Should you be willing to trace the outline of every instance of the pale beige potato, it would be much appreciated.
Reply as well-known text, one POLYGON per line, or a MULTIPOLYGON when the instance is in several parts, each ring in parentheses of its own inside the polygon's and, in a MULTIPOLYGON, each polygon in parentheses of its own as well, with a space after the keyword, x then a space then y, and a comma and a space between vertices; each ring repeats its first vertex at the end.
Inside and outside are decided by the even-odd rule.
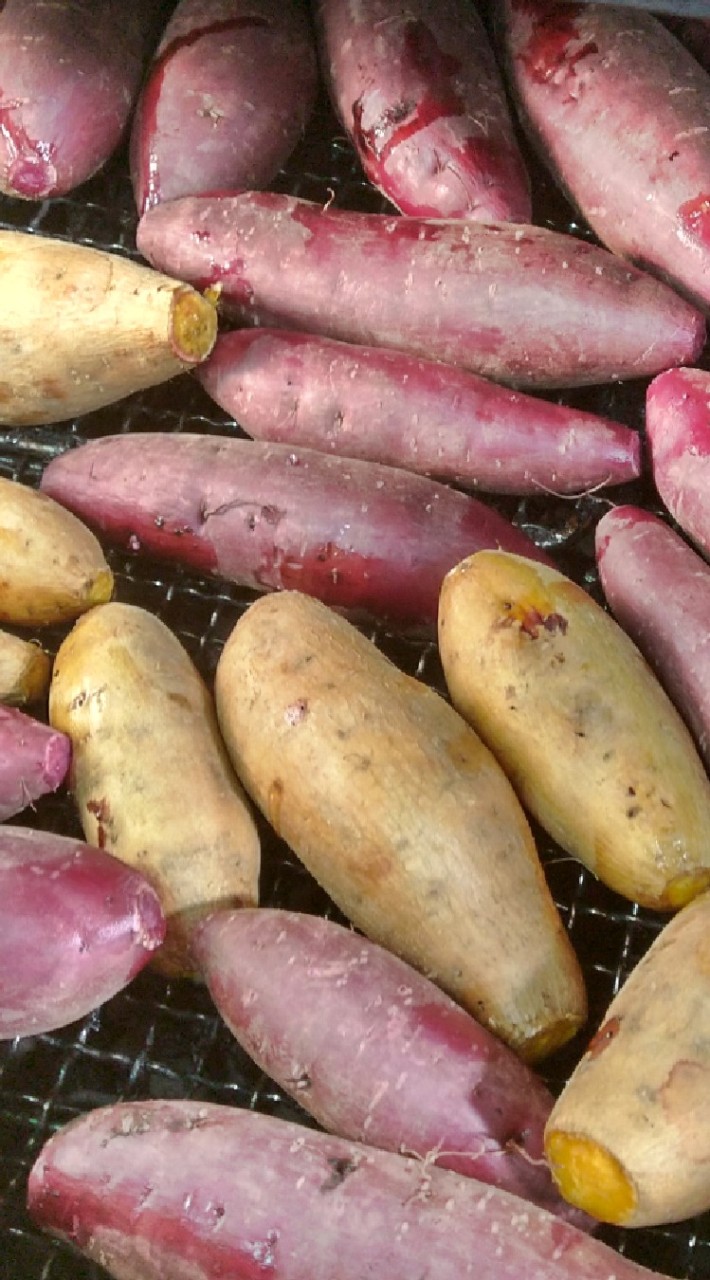
POLYGON ((161 383, 206 358, 216 341, 217 321, 215 303, 185 284, 120 255, 27 232, 0 230, 0 423, 19 426, 60 422, 117 401, 131 393, 161 383))
POLYGON ((540 1058, 573 1035, 587 1015, 582 974, 546 884, 530 829, 513 791, 490 752, 446 701, 425 685, 401 672, 357 629, 317 600, 292 591, 262 597, 246 611, 230 635, 218 664, 215 688, 218 716, 231 759, 246 788, 271 823, 339 907, 360 930, 425 973, 529 1061, 540 1058))
POLYGON ((48 691, 51 673, 51 658, 37 642, 25 640, 8 632, 0 631, 0 702, 7 705, 20 706, 37 701, 45 696, 48 691))
POLYGON ((113 577, 98 541, 92 532, 75 516, 46 495, 15 481, 0 478, 0 622, 21 625, 49 625, 71 620, 95 605, 107 602, 113 594, 113 577))
POLYGON ((601 1026, 556 1103, 546 1126, 546 1149, 554 1175, 565 1197, 604 1221, 628 1227, 642 1227, 683 1220, 710 1209, 710 1127, 705 1123, 710 1089, 710 896, 707 892, 690 903, 666 925, 610 1005, 601 1026))
POLYGON ((159 619, 140 607, 114 603, 93 610, 76 624, 57 652, 50 692, 50 723, 71 738, 73 751, 70 781, 87 841, 105 849, 143 873, 157 891, 167 919, 166 941, 154 961, 162 971, 173 976, 198 973, 191 949, 192 931, 206 913, 216 908, 258 905, 260 842, 247 799, 233 771, 220 736, 212 696, 181 643, 159 619))
POLYGON ((484 551, 471 556, 447 575, 440 596, 439 646, 448 688, 454 705, 488 744, 513 784, 525 807, 564 849, 578 859, 612 889, 630 899, 659 910, 678 909, 710 884, 710 783, 687 728, 638 650, 616 622, 580 587, 552 568, 505 552, 484 551))

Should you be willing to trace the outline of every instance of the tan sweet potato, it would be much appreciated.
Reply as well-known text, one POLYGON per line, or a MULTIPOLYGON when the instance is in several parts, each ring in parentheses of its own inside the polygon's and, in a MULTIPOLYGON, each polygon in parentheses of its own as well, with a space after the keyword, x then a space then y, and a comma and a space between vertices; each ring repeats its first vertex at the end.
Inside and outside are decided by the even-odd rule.
POLYGON ((0 631, 0 702, 8 705, 19 706, 39 700, 48 692, 51 671, 51 658, 36 642, 25 640, 8 632, 0 631))

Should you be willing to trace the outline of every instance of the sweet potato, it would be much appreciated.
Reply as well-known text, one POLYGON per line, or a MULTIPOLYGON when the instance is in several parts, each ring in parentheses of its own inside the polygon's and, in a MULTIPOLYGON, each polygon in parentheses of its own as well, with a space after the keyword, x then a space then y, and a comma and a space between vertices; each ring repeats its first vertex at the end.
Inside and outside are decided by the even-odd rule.
POLYGON ((28 641, 8 632, 0 631, 0 703, 13 706, 35 702, 43 698, 48 690, 51 671, 51 659, 41 646, 33 641, 28 641))
POLYGON ((585 1019, 585 995, 580 970, 546 884, 529 827, 506 777, 476 735, 436 692, 398 670, 360 631, 322 604, 294 591, 261 598, 241 617, 227 641, 216 669, 215 692, 220 726, 235 769, 266 817, 351 921, 367 935, 425 973, 483 1023, 532 1062, 568 1039, 585 1019))
POLYGON ((706 122, 710 111, 710 77, 676 38, 652 14, 601 4, 561 6, 553 0, 505 0, 501 7, 510 77, 524 122, 552 169, 602 243, 612 250, 675 284, 700 306, 710 307, 710 198, 708 194, 710 139, 706 122))
POLYGON ((15 708, 2 705, 0 709, 0 822, 16 815, 40 797, 57 789, 65 779, 70 763, 71 743, 65 735, 52 729, 43 723, 15 708))
POLYGON ((342 459, 311 451, 236 439, 180 434, 147 433, 103 438, 54 458, 43 472, 42 488, 111 538, 259 590, 295 587, 335 605, 379 616, 403 627, 435 627, 439 588, 445 572, 475 547, 504 546, 547 561, 531 540, 498 513, 469 496, 408 472, 363 461, 342 459))
POLYGON ((155 965, 169 975, 194 973, 191 945, 192 930, 204 914, 218 906, 254 905, 258 900, 259 838, 244 795, 233 773, 220 738, 212 698, 185 650, 165 624, 142 608, 116 603, 92 611, 77 623, 57 652, 50 692, 50 721, 70 737, 74 748, 70 781, 86 838, 142 872, 158 892, 167 920, 167 935, 155 965))
POLYGON ((543 1157, 542 1134, 554 1099, 530 1068, 429 981, 393 955, 344 927, 317 916, 265 909, 215 912, 199 929, 194 949, 217 1008, 242 1047, 273 1080, 330 1132, 380 1148, 408 1153, 508 1190, 580 1225, 585 1220, 556 1195, 543 1157))
POLYGON ((164 922, 158 898, 143 877, 100 850, 64 836, 18 827, 0 826, 0 1039, 39 1034, 68 1024, 92 1011, 127 985, 157 951, 164 934, 164 922))
POLYGON ((654 480, 659 493, 669 511, 682 529, 706 557, 710 556, 710 373, 703 369, 673 369, 652 381, 646 393, 646 428, 654 480))
POLYGON ((206 358, 215 342, 217 321, 214 303, 193 289, 114 253, 18 231, 0 230, 0 423, 22 426, 62 421, 116 401, 133 392, 159 383, 206 358))
POLYGON ((160 0, 51 0, 5 0, 0 13, 0 190, 6 194, 36 200, 68 193, 98 170, 118 146, 128 121, 155 32, 160 0))
POLYGON ((162 204, 144 214, 137 231, 138 247, 148 260, 183 279, 221 287, 223 299, 241 321, 297 328, 360 344, 391 347, 465 367, 495 380, 534 387, 577 385, 648 375, 675 364, 690 363, 703 347, 705 325, 700 313, 659 282, 588 242, 538 227, 393 217, 327 208, 279 193, 249 193, 233 196, 189 198, 162 204))
POLYGON ((545 1142, 555 1174, 565 1195, 603 1220, 632 1228, 682 1220, 710 1208, 710 1141, 703 1119, 710 1059, 710 894, 703 894, 666 925, 610 1005, 601 1026, 567 1084, 548 1121, 545 1142))
POLYGON ((253 437, 374 461, 471 485, 488 491, 523 494, 550 490, 566 493, 634 479, 641 469, 639 434, 616 422, 510 390, 455 367, 379 348, 357 346, 285 330, 245 329, 223 334, 197 376, 208 392, 253 437))
POLYGON ((473 6, 465 0, 441 0, 434 6, 427 0, 366 0, 355 5, 348 0, 317 0, 315 9, 321 46, 321 63, 332 99, 370 181, 406 215, 532 222, 529 180, 515 135, 502 80, 483 24, 473 6))
POLYGON ((616 618, 644 654, 688 724, 710 772, 710 567, 663 521, 647 511, 631 506, 623 506, 610 510, 596 526, 596 557, 604 593, 616 618))
POLYGON ((180 0, 163 34, 139 101, 131 135, 131 167, 136 202, 140 213, 160 200, 209 191, 267 186, 293 150, 313 109, 317 82, 315 47, 305 10, 297 0, 180 0))
POLYGON ((215 1104, 163 1100, 116 1104, 73 1120, 46 1143, 29 1175, 28 1209, 39 1226, 74 1243, 88 1257, 101 1263, 118 1280, 184 1280, 251 1279, 266 1273, 287 1280, 409 1280, 429 1275, 443 1280, 662 1280, 569 1224, 505 1192, 415 1160, 315 1132, 277 1118, 215 1104))
POLYGON ((113 577, 97 539, 79 519, 54 500, 18 482, 0 478, 0 544, 2 559, 2 573, 0 577, 0 622, 36 625, 58 623, 73 619, 86 610, 111 598, 114 584, 113 577))
POLYGON ((656 910, 677 910, 710 884, 710 783, 686 726, 632 641, 586 591, 557 571, 502 552, 480 552, 446 575, 441 594, 439 645, 447 683, 454 704, 479 733, 505 769, 524 804, 556 841, 616 892, 656 910))

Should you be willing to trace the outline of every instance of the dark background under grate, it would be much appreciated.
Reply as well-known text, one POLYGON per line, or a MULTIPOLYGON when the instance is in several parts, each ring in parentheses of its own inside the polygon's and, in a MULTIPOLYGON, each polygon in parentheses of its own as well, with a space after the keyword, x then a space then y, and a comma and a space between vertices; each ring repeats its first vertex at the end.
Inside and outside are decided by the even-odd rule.
MULTIPOLYGON (((100 1280, 106 1273, 81 1259, 72 1248, 39 1234, 27 1217, 24 1205, 27 1171, 50 1133, 82 1111, 120 1099, 186 1097, 257 1109, 309 1124, 307 1117, 249 1062, 220 1021, 205 990, 194 983, 166 981, 145 971, 130 988, 82 1021, 55 1033, 0 1044, 0 1280, 100 1280)), ((662 921, 607 891, 537 831, 549 880, 586 974, 590 997, 590 1023, 581 1037, 545 1065, 545 1075, 552 1088, 558 1091, 619 985, 655 937, 662 921)), ((114 432, 151 430, 238 433, 238 427, 217 409, 189 376, 60 427, 0 432, 0 474, 36 486, 47 459, 77 442, 114 432)), ((126 553, 109 552, 119 599, 154 610, 176 633, 210 682, 224 641, 252 596, 247 592, 126 553)), ((136 220, 124 152, 72 197, 30 205, 0 197, 0 225, 61 237, 133 255, 136 220)), ((561 500, 545 494, 536 499, 499 499, 495 504, 555 554, 559 567, 599 596, 593 557, 593 528, 610 501, 630 501, 660 511, 659 501, 647 477, 621 490, 561 500)), ((298 195, 351 208, 380 211, 388 206, 363 180, 355 156, 322 102, 305 139, 277 185, 298 195)), ((703 1280, 710 1278, 710 1214, 669 1228, 627 1233, 605 1229, 602 1236, 630 1257, 675 1277, 703 1280)), ((262 823, 264 858, 261 899, 266 905, 338 915, 295 858, 262 823)), ((636 383, 567 394, 567 400, 642 428, 644 385, 636 383)), ((435 648, 372 629, 373 638, 399 665, 444 692, 435 648)), ((588 237, 589 233, 532 158, 537 222, 588 237)), ((78 837, 82 834, 69 796, 47 797, 24 822, 78 837)), ((43 642, 54 651, 63 632, 44 633, 43 642)))

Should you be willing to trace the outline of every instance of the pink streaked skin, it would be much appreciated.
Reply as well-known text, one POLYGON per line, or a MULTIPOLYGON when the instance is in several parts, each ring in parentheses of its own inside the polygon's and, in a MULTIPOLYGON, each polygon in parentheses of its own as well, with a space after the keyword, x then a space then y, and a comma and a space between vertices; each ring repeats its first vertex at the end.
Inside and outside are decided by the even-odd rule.
POLYGON ((536 1075, 511 1051, 430 982, 397 957, 350 930, 319 917, 265 909, 217 912, 200 928, 195 946, 201 970, 220 1013, 238 1040, 259 1066, 330 1132, 388 1150, 408 1152, 515 1193, 579 1225, 590 1226, 589 1220, 563 1202, 554 1188, 543 1152, 543 1132, 553 1099, 536 1075))
POLYGON ((710 76, 683 45, 655 18, 644 11, 600 5, 557 4, 550 0, 504 0, 505 45, 513 87, 526 124, 548 164, 605 246, 678 286, 697 306, 710 307, 710 146, 710 76))
POLYGON ((65 779, 71 759, 71 743, 67 736, 15 708, 0 705, 0 822, 14 816, 40 797, 57 789, 65 779))
POLYGON ((138 224, 138 248, 153 265, 194 285, 220 285, 225 303, 244 322, 299 329, 363 345, 384 346, 459 365, 498 381, 533 387, 581 385, 644 375, 697 358, 706 338, 703 316, 667 287, 600 248, 544 228, 497 223, 413 219, 329 209, 284 194, 251 192, 229 197, 176 199, 148 211, 138 224))
POLYGON ((448 1280, 661 1280, 575 1227, 507 1193, 411 1158, 374 1150, 257 1113, 213 1104, 157 1101, 119 1104, 79 1118, 48 1141, 29 1175, 28 1209, 39 1226, 76 1243, 86 1256, 102 1262, 113 1275, 146 1280, 339 1280, 411 1280, 428 1274, 448 1280))
POLYGON ((331 96, 370 180, 406 215, 531 222, 529 179, 517 144, 501 78, 483 26, 473 7, 458 0, 444 0, 435 6, 420 0, 403 6, 390 0, 320 0, 316 11, 331 96))
POLYGON ((142 876, 101 850, 68 838, 35 830, 0 826, 0 1039, 37 1034, 75 1022, 118 992, 145 966, 164 939, 165 924, 162 910, 155 891, 142 876))
POLYGON ((108 0, 9 0, 0 11, 0 188, 8 194, 34 200, 66 193, 90 177, 110 156, 120 141, 138 90, 160 0, 130 0, 119 6, 108 0))
POLYGON ((316 59, 312 37, 302 11, 291 2, 226 0, 182 0, 167 26, 140 99, 131 134, 131 167, 136 203, 141 213, 161 200, 218 189, 268 185, 295 146, 313 109, 316 89, 316 59))
POLYGON ((669 511, 681 528, 706 556, 710 558, 710 373, 700 369, 672 369, 654 379, 647 390, 646 403, 646 429, 650 447, 653 476, 659 493, 669 511))
POLYGON ((179 562, 259 590, 297 589, 332 605, 388 619, 405 628, 435 627, 439 590, 445 573, 466 556, 483 547, 501 547, 549 563, 547 556, 523 533, 484 503, 428 479, 401 470, 290 447, 236 439, 215 439, 186 433, 173 437, 148 432, 137 436, 104 437, 54 459, 44 471, 42 489, 113 541, 179 562))
POLYGON ((706 765, 710 770, 710 566, 663 520, 637 507, 623 506, 610 510, 597 525, 596 538, 597 561, 604 593, 614 615, 647 658, 692 731, 706 765))
POLYGON ((209 360, 195 374, 208 392, 252 437, 376 461, 501 493, 574 492, 627 481, 640 475, 640 435, 619 423, 507 389, 464 370, 385 349, 347 344, 287 330, 244 329, 222 334, 209 360))

